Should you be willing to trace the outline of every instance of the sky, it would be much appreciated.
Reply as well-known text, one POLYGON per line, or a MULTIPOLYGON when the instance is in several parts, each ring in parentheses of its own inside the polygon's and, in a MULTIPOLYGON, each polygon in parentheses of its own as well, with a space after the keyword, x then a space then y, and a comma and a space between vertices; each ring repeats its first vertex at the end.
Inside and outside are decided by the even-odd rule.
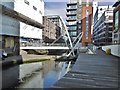
MULTIPOLYGON (((45 4, 45 15, 58 15, 62 16, 62 17, 65 22, 66 18, 66 6, 67 0, 44 0, 45 4)), ((112 5, 113 5, 116 0, 95 0, 93 1, 97 1, 101 2, 97 5, 109 5, 107 4, 112 5)))
POLYGON ((60 15, 63 19, 64 21, 66 18, 66 2, 45 2, 45 15, 60 15))

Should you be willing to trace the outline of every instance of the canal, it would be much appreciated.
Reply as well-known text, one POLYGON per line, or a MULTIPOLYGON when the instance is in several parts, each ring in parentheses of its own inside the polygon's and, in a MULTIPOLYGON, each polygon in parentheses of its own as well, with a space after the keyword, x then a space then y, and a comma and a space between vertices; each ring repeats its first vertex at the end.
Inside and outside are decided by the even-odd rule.
POLYGON ((19 71, 20 77, 19 76, 20 80, 20 81, 18 86, 15 86, 17 89, 18 90, 25 88, 49 88, 53 86, 53 84, 54 84, 63 76, 70 70, 73 64, 72 64, 69 62, 68 61, 64 62, 60 62, 52 60, 50 61, 45 61, 37 63, 32 63, 20 65, 20 73, 19 71), (34 71, 33 69, 34 67, 34 71))

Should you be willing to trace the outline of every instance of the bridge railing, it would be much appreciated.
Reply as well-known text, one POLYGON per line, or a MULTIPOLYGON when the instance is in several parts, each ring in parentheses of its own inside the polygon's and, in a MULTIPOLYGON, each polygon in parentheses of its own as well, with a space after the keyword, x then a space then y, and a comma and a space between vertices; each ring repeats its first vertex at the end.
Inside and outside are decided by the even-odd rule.
POLYGON ((50 44, 52 43, 35 43, 23 42, 25 43, 20 43, 20 47, 24 47, 31 46, 36 47, 47 46, 59 46, 66 47, 68 46, 64 43, 55 43, 52 45, 50 44))

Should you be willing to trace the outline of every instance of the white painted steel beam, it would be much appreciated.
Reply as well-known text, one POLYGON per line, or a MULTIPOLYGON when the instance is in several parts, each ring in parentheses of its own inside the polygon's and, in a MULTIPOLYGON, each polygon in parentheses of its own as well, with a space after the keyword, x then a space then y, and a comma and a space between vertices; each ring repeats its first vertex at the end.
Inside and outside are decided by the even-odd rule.
POLYGON ((29 46, 25 47, 20 47, 20 49, 57 49, 58 50, 63 49, 64 51, 64 49, 68 50, 69 48, 70 47, 65 47, 55 46, 51 47, 53 46, 46 46, 36 47, 32 47, 29 46))

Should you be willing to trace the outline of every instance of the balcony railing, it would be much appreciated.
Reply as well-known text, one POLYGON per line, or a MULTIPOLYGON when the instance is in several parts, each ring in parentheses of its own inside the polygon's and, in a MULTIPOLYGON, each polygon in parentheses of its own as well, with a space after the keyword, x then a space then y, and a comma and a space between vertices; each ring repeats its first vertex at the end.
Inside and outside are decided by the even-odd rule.
POLYGON ((73 13, 68 13, 65 15, 69 16, 72 15, 76 15, 78 13, 75 12, 73 13))
POLYGON ((78 19, 76 18, 67 18, 67 21, 76 21, 78 19))
POLYGON ((74 7, 70 8, 72 7, 68 7, 67 10, 68 11, 77 10, 77 6, 76 8, 74 7))
POLYGON ((67 2, 67 6, 73 5, 77 5, 77 3, 75 2, 71 3, 73 2, 67 2))

